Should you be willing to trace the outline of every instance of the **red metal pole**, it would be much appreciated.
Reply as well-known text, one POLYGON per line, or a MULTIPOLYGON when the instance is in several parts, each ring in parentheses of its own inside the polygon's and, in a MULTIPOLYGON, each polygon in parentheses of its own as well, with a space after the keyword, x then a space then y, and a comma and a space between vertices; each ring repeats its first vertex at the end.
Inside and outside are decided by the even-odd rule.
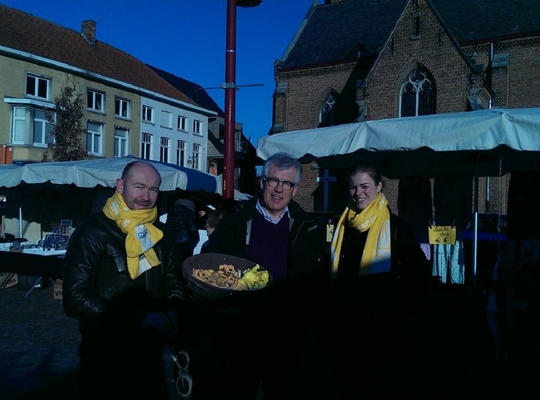
POLYGON ((236 4, 237 0, 227 0, 227 15, 226 38, 226 60, 225 83, 225 125, 224 148, 224 160, 223 183, 222 194, 225 199, 234 199, 234 168, 235 148, 234 144, 235 140, 235 123, 236 69, 236 4))

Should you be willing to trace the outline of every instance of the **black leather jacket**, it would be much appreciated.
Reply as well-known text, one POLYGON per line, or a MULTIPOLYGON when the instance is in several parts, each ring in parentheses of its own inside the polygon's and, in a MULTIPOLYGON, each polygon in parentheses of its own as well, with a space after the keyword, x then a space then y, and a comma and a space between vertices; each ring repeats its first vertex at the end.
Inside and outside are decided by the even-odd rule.
POLYGON ((200 239, 197 222, 195 218, 194 212, 187 207, 182 205, 175 205, 168 212, 166 224, 173 235, 173 239, 175 243, 186 243, 191 253, 197 245, 200 239))
POLYGON ((145 311, 157 311, 166 307, 172 307, 174 302, 181 302, 185 296, 181 280, 181 263, 176 255, 170 234, 164 224, 156 220, 153 224, 164 232, 164 237, 153 247, 162 264, 152 268, 133 280, 129 275, 127 268, 127 257, 125 247, 125 235, 117 226, 115 222, 101 212, 94 215, 78 226, 71 236, 67 249, 63 277, 63 307, 67 316, 79 319, 81 324, 99 328, 107 315, 113 320, 119 316, 124 321, 136 322, 145 311), (143 294, 136 297, 125 297, 121 307, 112 308, 113 300, 120 298, 129 292, 143 294))

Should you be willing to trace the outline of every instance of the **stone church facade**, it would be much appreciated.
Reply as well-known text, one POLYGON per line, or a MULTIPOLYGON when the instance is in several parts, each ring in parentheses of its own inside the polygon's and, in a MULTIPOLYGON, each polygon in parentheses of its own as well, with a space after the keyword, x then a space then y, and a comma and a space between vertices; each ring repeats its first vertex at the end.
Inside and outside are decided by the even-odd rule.
MULTIPOLYGON (((326 0, 324 4, 313 4, 305 19, 281 60, 275 62, 276 87, 274 101, 272 134, 355 122, 433 114, 451 113, 491 108, 523 108, 540 106, 540 2, 525 0, 513 3, 487 0, 326 0)), ((347 201, 345 170, 339 169, 325 170, 313 162, 304 165, 304 178, 295 199, 310 212, 340 213, 347 201), (316 180, 324 175, 336 177, 336 181, 324 185, 316 180), (322 200, 326 195, 327 203, 322 200)), ((480 212, 505 213, 509 177, 479 178, 478 208, 480 212)), ((398 180, 386 179, 386 193, 392 209, 397 210, 398 180)))

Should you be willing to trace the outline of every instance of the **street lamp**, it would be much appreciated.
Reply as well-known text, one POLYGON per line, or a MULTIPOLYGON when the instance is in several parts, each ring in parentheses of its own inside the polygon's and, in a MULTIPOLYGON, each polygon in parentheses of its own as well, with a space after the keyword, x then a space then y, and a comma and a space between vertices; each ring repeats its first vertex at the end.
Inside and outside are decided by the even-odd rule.
POLYGON ((234 163, 235 141, 235 109, 236 93, 237 87, 236 82, 236 6, 247 7, 254 7, 261 4, 263 0, 227 0, 227 15, 226 38, 226 59, 225 82, 222 86, 225 90, 225 119, 224 153, 223 189, 222 194, 225 199, 234 199, 234 163))

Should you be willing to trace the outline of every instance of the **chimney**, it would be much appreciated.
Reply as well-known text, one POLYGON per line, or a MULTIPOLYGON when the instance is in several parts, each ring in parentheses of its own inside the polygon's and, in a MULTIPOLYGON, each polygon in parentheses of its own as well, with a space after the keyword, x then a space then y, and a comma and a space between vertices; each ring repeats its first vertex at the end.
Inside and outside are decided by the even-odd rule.
POLYGON ((95 45, 96 39, 96 22, 91 20, 87 20, 82 22, 82 35, 89 44, 94 45, 95 45))

